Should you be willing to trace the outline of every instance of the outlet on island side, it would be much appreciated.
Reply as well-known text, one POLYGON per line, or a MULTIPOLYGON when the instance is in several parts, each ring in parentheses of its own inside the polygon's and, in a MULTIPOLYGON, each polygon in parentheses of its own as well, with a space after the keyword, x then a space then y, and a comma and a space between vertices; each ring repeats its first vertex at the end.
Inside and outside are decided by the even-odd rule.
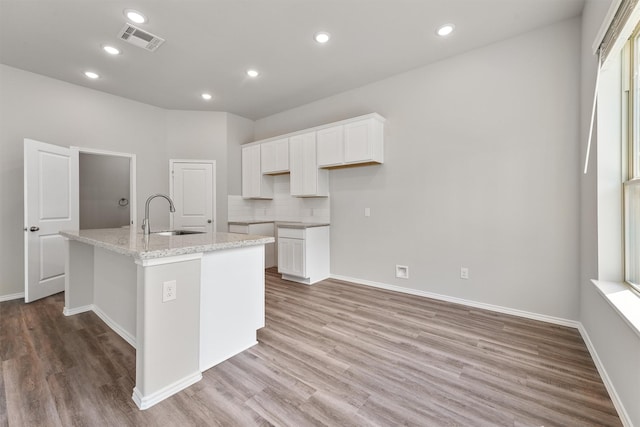
POLYGON ((460 270, 460 278, 463 279, 469 279, 469 269, 466 267, 461 267, 460 270))
POLYGON ((176 280, 172 280, 163 283, 163 287, 162 302, 166 302, 177 299, 177 284, 176 280))

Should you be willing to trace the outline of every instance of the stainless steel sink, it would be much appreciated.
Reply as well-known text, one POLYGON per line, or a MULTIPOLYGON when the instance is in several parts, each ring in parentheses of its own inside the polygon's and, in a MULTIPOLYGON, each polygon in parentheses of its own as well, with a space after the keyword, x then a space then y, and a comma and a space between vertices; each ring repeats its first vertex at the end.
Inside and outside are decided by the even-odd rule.
POLYGON ((164 231, 154 232, 150 233, 153 234, 163 236, 173 236, 182 235, 199 234, 203 234, 205 233, 201 231, 187 230, 167 230, 169 231, 164 231))

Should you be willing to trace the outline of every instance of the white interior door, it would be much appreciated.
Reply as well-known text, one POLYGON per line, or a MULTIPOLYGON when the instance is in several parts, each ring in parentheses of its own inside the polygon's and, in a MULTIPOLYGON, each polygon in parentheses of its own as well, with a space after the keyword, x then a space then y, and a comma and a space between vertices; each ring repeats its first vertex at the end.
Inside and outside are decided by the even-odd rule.
POLYGON ((57 233, 62 229, 79 229, 78 151, 32 140, 24 139, 24 179, 25 285, 25 301, 30 302, 64 290, 65 280, 65 267, 66 251, 63 237, 57 233))
POLYGON ((203 161, 173 160, 170 162, 171 178, 170 195, 174 202, 176 212, 172 215, 171 224, 172 229, 186 229, 210 232, 215 230, 215 161, 203 161))

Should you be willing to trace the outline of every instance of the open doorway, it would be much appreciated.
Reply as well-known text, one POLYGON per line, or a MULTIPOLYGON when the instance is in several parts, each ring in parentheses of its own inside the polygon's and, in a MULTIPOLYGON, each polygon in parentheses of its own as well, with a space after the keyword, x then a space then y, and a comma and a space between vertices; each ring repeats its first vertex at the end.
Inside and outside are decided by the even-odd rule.
POLYGON ((135 155, 126 153, 118 153, 82 148, 78 148, 79 154, 79 229, 88 229, 117 228, 119 227, 135 226, 135 155))

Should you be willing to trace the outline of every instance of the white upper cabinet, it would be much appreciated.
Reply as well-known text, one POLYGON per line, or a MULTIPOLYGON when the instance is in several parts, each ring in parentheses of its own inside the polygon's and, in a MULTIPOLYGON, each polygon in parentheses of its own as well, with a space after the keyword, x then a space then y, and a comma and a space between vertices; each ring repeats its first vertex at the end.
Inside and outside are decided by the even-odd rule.
POLYGON ((344 147, 343 142, 344 126, 342 125, 332 127, 323 129, 317 131, 317 145, 318 167, 324 167, 342 165, 344 162, 344 147))
POLYGON ((261 144, 261 170, 263 174, 277 174, 289 172, 289 139, 286 138, 276 140, 267 142, 261 144))
POLYGON ((374 118, 364 120, 350 123, 344 125, 344 162, 347 164, 364 163, 383 163, 383 123, 379 120, 374 118))
POLYGON ((242 148, 242 197, 246 198, 269 199, 273 199, 273 177, 262 175, 261 164, 261 145, 254 145, 242 148))
POLYGON ((365 115, 255 142, 242 148, 242 194, 244 198, 273 199, 273 175, 290 173, 290 181, 291 195, 299 197, 328 197, 328 169, 341 167, 384 163, 384 118, 375 112, 365 115))
POLYGON ((293 136, 289 138, 290 184, 291 195, 301 197, 323 197, 328 196, 328 170, 318 170, 316 148, 316 131, 293 136))
POLYGON ((358 118, 344 122, 340 125, 318 129, 317 137, 318 166, 326 168, 349 165, 380 163, 384 163, 384 138, 383 127, 384 119, 377 115, 370 115, 365 118, 358 118))

